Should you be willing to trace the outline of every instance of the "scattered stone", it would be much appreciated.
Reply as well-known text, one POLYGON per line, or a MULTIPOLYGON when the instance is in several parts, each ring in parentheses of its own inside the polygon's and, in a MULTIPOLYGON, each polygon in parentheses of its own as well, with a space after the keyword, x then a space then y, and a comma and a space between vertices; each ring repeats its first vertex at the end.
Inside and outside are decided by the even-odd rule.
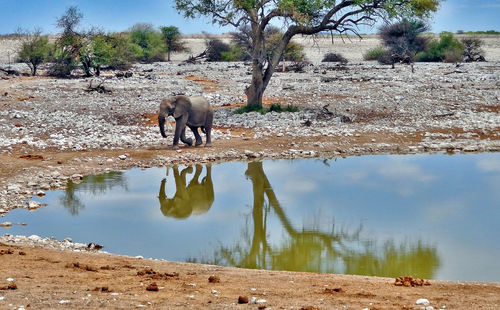
POLYGON ((120 155, 117 157, 121 160, 124 160, 128 157, 125 155, 120 155))
POLYGON ((41 207, 42 205, 41 203, 34 201, 29 201, 28 204, 28 210, 32 211, 37 209, 41 207))
POLYGON ((420 300, 419 298, 416 302, 416 306, 417 305, 427 306, 431 304, 430 303, 428 299, 422 298, 420 300))
POLYGON ((238 303, 241 304, 245 304, 249 303, 249 298, 246 296, 239 296, 238 299, 238 303))
POLYGON ((154 283, 149 284, 146 288, 147 291, 159 291, 159 288, 156 282, 152 282, 154 283))
POLYGON ((213 275, 209 277, 208 280, 209 283, 220 283, 220 278, 217 276, 216 276, 213 275))
POLYGON ((4 223, 0 223, 0 227, 11 227, 12 225, 12 223, 10 222, 2 222, 4 223))
POLYGON ((340 293, 344 292, 342 288, 338 287, 340 288, 326 288, 324 289, 324 293, 331 294, 340 293))
POLYGON ((411 276, 402 276, 395 279, 395 286, 415 287, 418 286, 428 286, 432 284, 427 280, 428 281, 418 278, 414 278, 411 276))

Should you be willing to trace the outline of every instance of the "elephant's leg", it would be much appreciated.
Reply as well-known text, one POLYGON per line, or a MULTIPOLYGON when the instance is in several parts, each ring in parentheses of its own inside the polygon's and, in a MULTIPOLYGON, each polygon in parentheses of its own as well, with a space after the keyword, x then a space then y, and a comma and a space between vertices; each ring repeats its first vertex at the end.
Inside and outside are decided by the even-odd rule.
POLYGON ((207 117, 207 119, 205 125, 206 140, 205 147, 210 147, 211 145, 211 132, 213 121, 213 113, 210 113, 207 117))
POLYGON ((195 137, 196 143, 195 141, 195 146, 198 146, 202 144, 202 139, 198 131, 198 127, 196 126, 189 126, 189 127, 193 133, 195 137))
POLYGON ((176 121, 176 125, 174 137, 173 142, 173 149, 177 149, 179 148, 178 143, 179 143, 179 139, 184 130, 185 132, 185 128, 187 120, 187 115, 183 115, 183 116, 177 118, 176 121))
POLYGON ((211 125, 210 127, 206 127, 206 140, 205 147, 210 147, 211 145, 211 125))
POLYGON ((184 128, 181 133, 180 138, 180 140, 184 143, 189 146, 192 146, 192 139, 190 138, 186 138, 185 133, 185 128, 184 128))

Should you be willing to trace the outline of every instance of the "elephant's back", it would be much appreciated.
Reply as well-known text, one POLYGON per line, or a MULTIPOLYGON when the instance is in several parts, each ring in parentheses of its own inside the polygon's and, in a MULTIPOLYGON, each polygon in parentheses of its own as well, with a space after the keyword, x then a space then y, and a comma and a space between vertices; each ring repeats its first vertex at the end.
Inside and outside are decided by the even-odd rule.
POLYGON ((192 96, 194 97, 190 97, 190 98, 192 105, 192 109, 194 110, 198 110, 198 109, 207 111, 211 109, 211 107, 208 101, 205 97, 201 96, 192 96))

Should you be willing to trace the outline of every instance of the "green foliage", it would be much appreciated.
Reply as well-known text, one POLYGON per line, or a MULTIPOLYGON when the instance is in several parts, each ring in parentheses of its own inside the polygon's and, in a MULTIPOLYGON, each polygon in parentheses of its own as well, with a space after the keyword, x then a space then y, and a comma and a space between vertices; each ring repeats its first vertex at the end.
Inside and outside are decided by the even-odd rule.
POLYGON ((212 38, 213 39, 209 39, 206 43, 207 47, 206 55, 207 57, 207 61, 215 62, 217 61, 221 61, 225 60, 224 57, 229 58, 231 57, 231 46, 228 44, 218 39, 212 38))
POLYGON ((76 59, 72 53, 67 49, 62 48, 56 44, 52 53, 51 62, 52 62, 51 66, 48 71, 48 75, 59 77, 69 77, 73 70, 77 67, 76 59))
POLYGON ((22 37, 22 41, 21 48, 18 55, 19 61, 26 63, 30 68, 32 76, 35 76, 37 71, 38 66, 48 59, 50 50, 50 46, 49 41, 47 36, 41 36, 41 32, 39 30, 35 30, 34 32, 26 34, 22 37))
POLYGON ((256 106, 254 105, 249 105, 238 108, 233 113, 240 114, 252 112, 257 112, 261 114, 265 114, 271 112, 275 112, 279 113, 286 112, 298 112, 299 108, 296 106, 292 105, 288 105, 284 107, 279 104, 272 104, 269 108, 256 106))
POLYGON ((366 51, 363 56, 363 59, 367 61, 373 61, 373 60, 377 61, 383 57, 387 52, 387 51, 384 47, 380 46, 373 48, 366 51))
POLYGON ((500 34, 500 32, 493 30, 488 30, 486 31, 469 31, 465 33, 468 34, 472 35, 476 34, 487 34, 496 35, 500 34))
POLYGON ((164 53, 166 49, 166 46, 163 38, 163 34, 155 30, 151 24, 137 24, 132 26, 130 30, 129 37, 131 44, 133 45, 132 50, 137 60, 148 63, 158 61, 164 60, 164 53))
POLYGON ((165 27, 165 26, 160 28, 162 34, 164 39, 167 53, 167 61, 170 61, 170 55, 172 52, 176 52, 187 51, 188 49, 187 48, 181 40, 181 34, 178 28, 174 26, 165 27))
POLYGON ((239 61, 248 60, 248 58, 246 58, 246 54, 241 47, 235 45, 231 45, 229 51, 225 51, 221 52, 221 56, 223 61, 229 61, 227 62, 234 61, 239 61))
POLYGON ((416 56, 417 61, 428 62, 456 62, 460 61, 459 55, 463 55, 464 48, 463 44, 453 36, 453 34, 448 32, 444 32, 440 34, 440 40, 435 40, 431 41, 427 49, 423 52, 418 53, 416 56))

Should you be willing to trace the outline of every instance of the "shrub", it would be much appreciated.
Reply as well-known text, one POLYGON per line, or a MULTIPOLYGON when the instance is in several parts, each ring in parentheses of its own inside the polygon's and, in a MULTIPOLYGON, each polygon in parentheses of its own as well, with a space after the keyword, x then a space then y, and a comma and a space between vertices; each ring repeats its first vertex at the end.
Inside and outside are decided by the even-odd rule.
POLYGON ((296 106, 292 105, 288 105, 284 107, 279 104, 273 104, 268 108, 264 107, 252 106, 247 105, 236 109, 234 113, 239 114, 247 113, 252 112, 257 112, 261 114, 265 114, 271 112, 275 112, 279 113, 286 112, 298 112, 299 108, 296 106))
POLYGON ((246 58, 246 54, 241 47, 235 45, 231 45, 233 46, 230 46, 230 50, 226 52, 221 52, 222 60, 225 61, 241 61, 248 60, 248 58, 246 58))
POLYGON ((157 61, 164 61, 164 53, 166 49, 165 43, 163 39, 163 35, 159 32, 155 30, 151 24, 140 24, 136 24, 130 28, 129 39, 132 45, 136 45, 131 49, 134 54, 135 58, 139 61, 149 63, 157 61))
POLYGON ((76 60, 75 58, 68 49, 62 48, 56 45, 53 52, 51 59, 52 63, 48 70, 48 75, 58 77, 69 77, 74 69, 76 68, 76 60))
POLYGON ((463 57, 465 62, 485 61, 484 54, 483 56, 484 52, 481 48, 482 42, 479 38, 471 37, 466 38, 462 39, 462 43, 464 47, 463 57))
POLYGON ((49 42, 47 36, 41 36, 41 30, 36 30, 30 33, 25 33, 21 38, 21 48, 18 54, 19 61, 26 63, 30 68, 32 76, 35 76, 37 71, 38 66, 48 59, 49 55, 50 47, 49 42))
POLYGON ((446 61, 449 62, 456 62, 460 60, 456 55, 462 55, 464 48, 462 43, 455 38, 452 33, 446 32, 440 33, 440 40, 435 40, 431 41, 428 48, 423 52, 418 53, 416 57, 417 61, 438 62, 446 61))
POLYGON ((368 50, 363 56, 363 59, 368 61, 375 60, 382 64, 392 64, 392 60, 390 56, 390 54, 388 50, 381 46, 368 50))
POLYGON ((231 46, 228 44, 218 39, 212 38, 213 39, 209 39, 206 43, 207 47, 207 61, 220 61, 224 60, 224 58, 223 54, 225 54, 227 58, 228 56, 231 51, 231 46))
POLYGON ((428 41, 425 37, 420 35, 429 29, 422 20, 410 20, 404 19, 396 23, 382 26, 379 31, 380 36, 388 50, 388 54, 392 63, 400 62, 409 63, 414 62, 416 54, 426 48, 428 41))
POLYGON ((328 52, 330 53, 325 54, 322 60, 322 62, 335 62, 346 63, 348 62, 347 59, 340 54, 338 53, 328 52))

